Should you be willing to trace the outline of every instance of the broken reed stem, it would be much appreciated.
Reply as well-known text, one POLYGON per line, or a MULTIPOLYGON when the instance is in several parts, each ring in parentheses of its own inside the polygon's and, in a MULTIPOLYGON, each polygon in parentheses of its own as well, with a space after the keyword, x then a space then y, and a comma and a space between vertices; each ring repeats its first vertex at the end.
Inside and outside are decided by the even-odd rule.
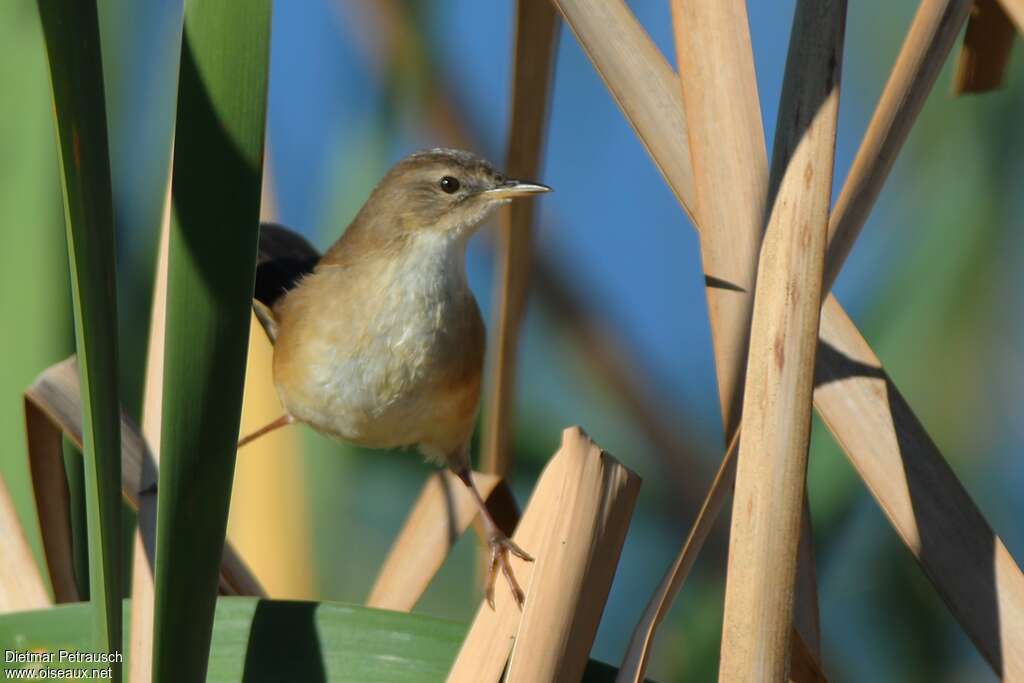
POLYGON ((537 552, 536 566, 506 676, 507 683, 532 683, 536 681, 576 681, 582 677, 611 586, 640 486, 639 477, 600 449, 579 428, 565 430, 559 456, 567 460, 559 501, 549 520, 550 529, 547 544, 537 552))
POLYGON ((987 92, 999 88, 1003 82, 1012 46, 1017 30, 1004 9, 997 0, 976 0, 972 8, 953 80, 953 95, 987 92))
POLYGON ((637 476, 601 450, 578 427, 564 430, 561 447, 542 472, 512 540, 537 558, 532 564, 512 558, 514 572, 526 591, 526 601, 522 613, 507 590, 497 590, 494 610, 482 602, 447 680, 451 683, 497 683, 501 678, 515 641, 507 681, 579 680, 587 660, 625 538, 640 482, 637 476))
POLYGON ((842 50, 846 8, 845 0, 797 0, 778 117, 769 195, 773 200, 758 267, 742 418, 743 436, 739 451, 731 528, 719 681, 780 681, 787 675, 809 442, 812 393, 833 168, 842 50))
MULTIPOLYGON (((510 474, 513 457, 511 441, 519 333, 525 309, 530 269, 536 202, 514 202, 500 212, 495 283, 496 301, 492 332, 489 387, 490 391, 483 440, 481 470, 501 476, 510 474)), ((512 178, 523 180, 538 180, 553 80, 558 28, 558 17, 549 0, 517 0, 514 64, 511 95, 512 112, 506 152, 505 172, 512 178)))

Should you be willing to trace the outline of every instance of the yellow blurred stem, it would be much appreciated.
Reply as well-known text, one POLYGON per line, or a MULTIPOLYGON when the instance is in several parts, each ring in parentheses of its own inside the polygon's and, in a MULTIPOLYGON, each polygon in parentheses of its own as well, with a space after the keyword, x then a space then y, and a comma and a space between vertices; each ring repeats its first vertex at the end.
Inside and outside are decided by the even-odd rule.
MULTIPOLYGON (((311 531, 299 432, 294 428, 277 429, 254 441, 238 454, 228 528, 228 537, 261 581, 269 595, 275 598, 310 599, 315 597, 311 531)), ((283 410, 272 383, 272 347, 254 315, 251 321, 250 341, 240 434, 248 434, 264 426, 282 414, 283 410)))

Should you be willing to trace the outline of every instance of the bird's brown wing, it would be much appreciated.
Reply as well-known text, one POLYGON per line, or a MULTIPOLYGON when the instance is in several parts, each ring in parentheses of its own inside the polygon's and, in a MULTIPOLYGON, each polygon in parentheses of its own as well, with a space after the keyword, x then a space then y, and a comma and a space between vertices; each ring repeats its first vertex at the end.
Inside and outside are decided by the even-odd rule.
POLYGON ((282 226, 271 223, 261 223, 254 293, 254 311, 272 342, 277 338, 277 322, 273 312, 275 306, 288 291, 305 275, 312 272, 321 257, 320 253, 302 236, 282 226))

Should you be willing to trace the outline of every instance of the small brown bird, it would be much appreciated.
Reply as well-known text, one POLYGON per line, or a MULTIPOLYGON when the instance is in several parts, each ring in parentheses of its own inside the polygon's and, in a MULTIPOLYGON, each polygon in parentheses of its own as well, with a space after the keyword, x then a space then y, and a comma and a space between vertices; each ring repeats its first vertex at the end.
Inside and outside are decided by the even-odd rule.
POLYGON ((527 561, 532 559, 500 530, 489 513, 471 477, 469 442, 479 408, 486 330, 466 277, 465 254, 468 240, 488 215, 513 199, 550 191, 545 185, 508 179, 485 160, 464 151, 435 149, 408 156, 385 174, 344 234, 322 257, 304 239, 276 225, 262 227, 254 307, 274 345, 273 375, 286 415, 240 441, 238 446, 281 426, 299 421, 335 438, 370 448, 417 447, 429 461, 446 465, 468 486, 480 510, 489 539, 491 559, 485 596, 492 607, 495 577, 500 568, 519 604, 525 599, 510 567, 509 552, 527 561))

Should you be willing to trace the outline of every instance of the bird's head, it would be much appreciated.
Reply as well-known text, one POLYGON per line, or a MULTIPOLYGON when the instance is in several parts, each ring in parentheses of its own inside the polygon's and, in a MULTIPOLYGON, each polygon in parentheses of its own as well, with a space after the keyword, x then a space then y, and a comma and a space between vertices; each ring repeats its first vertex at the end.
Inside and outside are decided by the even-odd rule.
POLYGON ((548 192, 550 188, 540 184, 508 178, 483 159, 467 152, 447 149, 434 149, 410 155, 395 165, 378 184, 364 206, 357 222, 372 223, 375 231, 400 231, 404 233, 423 231, 439 232, 457 236, 469 236, 495 208, 517 198, 548 192))

